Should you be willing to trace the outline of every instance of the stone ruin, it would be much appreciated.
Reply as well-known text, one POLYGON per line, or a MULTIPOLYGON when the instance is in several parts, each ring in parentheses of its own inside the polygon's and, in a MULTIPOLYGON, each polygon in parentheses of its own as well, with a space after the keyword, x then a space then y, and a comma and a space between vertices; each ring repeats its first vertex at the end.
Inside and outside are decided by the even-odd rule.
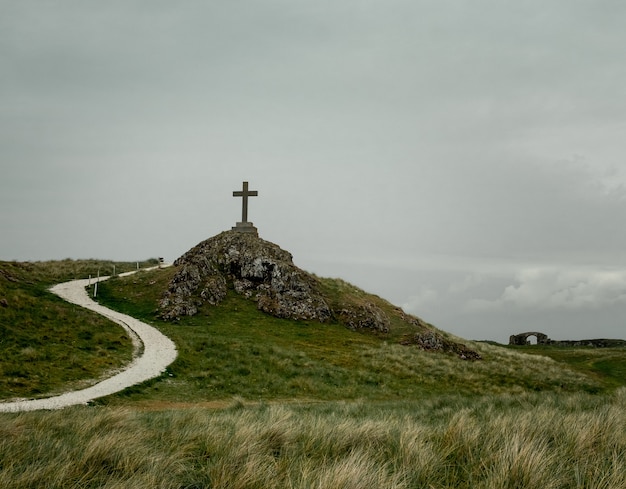
POLYGON ((548 345, 568 347, 575 346, 583 346, 600 348, 617 347, 626 346, 626 340, 614 339, 596 339, 574 340, 551 340, 546 334, 538 332, 528 332, 510 336, 509 345, 525 346, 531 344, 528 338, 534 336, 536 337, 538 345, 548 345))
POLYGON ((546 334, 538 332, 527 332, 519 334, 510 336, 509 345, 522 345, 522 346, 531 344, 528 337, 535 336, 537 340, 537 344, 541 345, 550 344, 551 341, 546 334))

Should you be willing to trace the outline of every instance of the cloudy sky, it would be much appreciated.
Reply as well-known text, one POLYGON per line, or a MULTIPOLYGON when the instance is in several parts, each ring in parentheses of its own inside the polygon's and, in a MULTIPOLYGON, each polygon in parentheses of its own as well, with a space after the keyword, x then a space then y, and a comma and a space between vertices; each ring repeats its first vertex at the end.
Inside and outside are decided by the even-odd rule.
POLYGON ((296 265, 323 276, 339 276, 384 297, 448 331, 466 338, 505 341, 514 333, 540 330, 555 339, 626 338, 626 136, 626 2, 566 0, 510 2, 499 0, 343 0, 65 1, 0 0, 0 260, 38 260, 92 257, 131 260, 160 256, 172 261, 200 241, 232 227, 241 217, 240 200, 231 196, 246 179, 260 197, 251 198, 249 216, 263 237, 292 252, 296 265))

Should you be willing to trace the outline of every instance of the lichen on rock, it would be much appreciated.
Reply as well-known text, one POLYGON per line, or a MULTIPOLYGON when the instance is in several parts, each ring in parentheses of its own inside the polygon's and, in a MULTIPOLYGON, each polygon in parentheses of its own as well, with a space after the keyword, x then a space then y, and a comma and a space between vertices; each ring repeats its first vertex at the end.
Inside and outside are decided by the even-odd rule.
POLYGON ((367 329, 384 333, 389 332, 390 321, 388 317, 381 308, 370 302, 365 303, 343 308, 337 311, 338 319, 347 327, 355 331, 367 329))
POLYGON ((291 254, 274 244, 249 234, 227 231, 202 242, 175 261, 174 265, 179 268, 160 304, 161 316, 166 319, 174 319, 181 316, 196 314, 200 305, 205 302, 214 305, 219 304, 226 296, 229 287, 245 297, 256 301, 259 309, 277 317, 325 322, 332 317, 332 313, 324 298, 317 290, 315 278, 294 265, 291 254))

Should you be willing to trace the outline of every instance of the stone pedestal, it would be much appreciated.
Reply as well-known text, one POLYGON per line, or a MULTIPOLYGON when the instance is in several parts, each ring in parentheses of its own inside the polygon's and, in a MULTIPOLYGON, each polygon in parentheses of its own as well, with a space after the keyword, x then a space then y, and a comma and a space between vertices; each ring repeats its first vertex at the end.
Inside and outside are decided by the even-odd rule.
POLYGON ((256 227, 250 222, 237 222, 235 227, 231 227, 232 231, 244 233, 253 234, 258 237, 258 231, 256 227))

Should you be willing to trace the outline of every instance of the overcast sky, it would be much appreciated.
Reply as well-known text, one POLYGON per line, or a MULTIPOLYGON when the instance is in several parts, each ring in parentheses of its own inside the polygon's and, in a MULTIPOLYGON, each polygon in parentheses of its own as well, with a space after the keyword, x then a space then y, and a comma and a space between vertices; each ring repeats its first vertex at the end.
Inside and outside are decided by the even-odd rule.
POLYGON ((199 242, 233 226, 241 217, 241 200, 231 196, 247 179, 260 196, 250 199, 249 219, 259 228, 260 236, 292 252, 296 265, 320 275, 342 277, 461 337, 506 342, 510 334, 540 330, 554 339, 626 338, 626 167, 623 156, 626 143, 626 3, 622 1, 383 0, 91 1, 0 1, 0 260, 37 260, 90 257, 132 260, 163 255, 170 262, 199 242))

